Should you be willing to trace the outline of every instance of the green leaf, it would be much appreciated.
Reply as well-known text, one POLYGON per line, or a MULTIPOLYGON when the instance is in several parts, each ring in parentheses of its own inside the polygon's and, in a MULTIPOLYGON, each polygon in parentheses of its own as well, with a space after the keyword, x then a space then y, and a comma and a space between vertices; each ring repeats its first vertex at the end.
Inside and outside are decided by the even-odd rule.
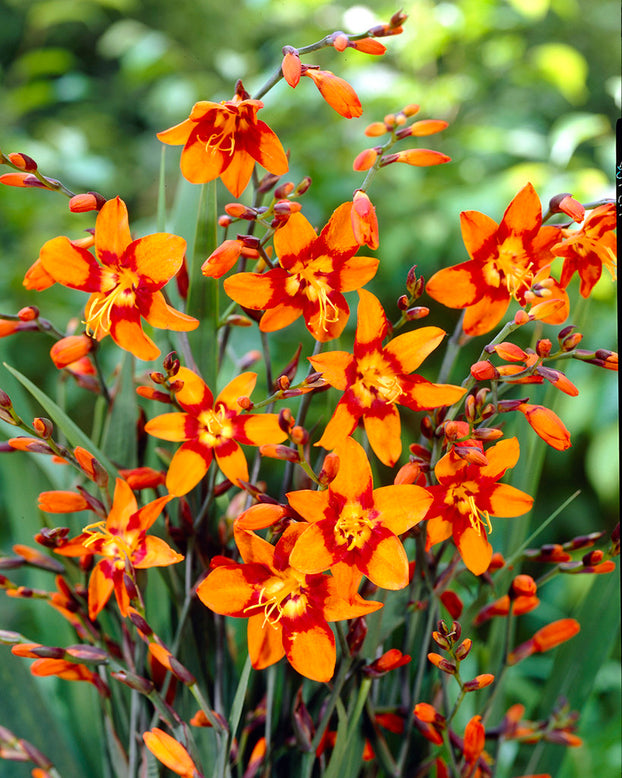
POLYGON ((113 479, 118 478, 118 471, 105 455, 54 401, 20 372, 6 363, 3 363, 5 368, 17 379, 42 407, 50 418, 62 432, 71 446, 81 446, 95 456, 100 463, 113 479))
POLYGON ((117 462, 128 468, 136 467, 137 462, 136 439, 136 425, 138 412, 137 397, 134 385, 134 357, 129 352, 125 352, 111 409, 107 419, 102 448, 113 462, 117 462))

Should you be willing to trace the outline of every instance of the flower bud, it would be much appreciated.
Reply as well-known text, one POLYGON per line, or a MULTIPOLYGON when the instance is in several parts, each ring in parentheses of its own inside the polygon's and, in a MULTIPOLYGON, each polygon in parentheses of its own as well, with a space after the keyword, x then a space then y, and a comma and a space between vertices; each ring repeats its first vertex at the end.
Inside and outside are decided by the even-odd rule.
POLYGON ((261 455, 266 457, 294 463, 300 462, 300 457, 296 449, 294 449, 282 444, 264 444, 259 446, 259 451, 261 455))
POLYGON ((339 52, 343 52, 347 48, 349 44, 349 40, 348 36, 341 32, 334 34, 332 43, 334 48, 339 52))
POLYGON ((409 309, 405 312, 405 316, 408 321, 419 320, 429 315, 430 311, 429 307, 423 306, 416 306, 409 309))
POLYGON ((570 193, 561 193, 551 198, 549 202, 549 211, 554 214, 557 213, 563 213, 567 215, 577 223, 581 223, 585 217, 585 209, 582 204, 575 200, 570 193))
POLYGON ((17 315, 20 321, 25 322, 33 321, 39 318, 40 313, 37 306, 26 306, 18 311, 17 315))
POLYGON ((384 122, 373 122, 364 129, 364 134, 369 137, 378 137, 384 134, 388 131, 387 127, 384 122))
POLYGON ((455 656, 457 660, 462 661, 467 657, 471 649, 472 645, 472 639, 466 638, 455 650, 455 656))
POLYGON ((322 486, 328 486, 336 476, 339 468, 340 461, 338 455, 331 452, 325 456, 319 475, 318 473, 318 480, 322 486))
POLYGON ((378 157, 378 152, 372 148, 368 148, 359 153, 356 157, 353 163, 353 170, 359 172, 368 170, 374 165, 378 157))
POLYGON ((536 352, 540 357, 545 358, 549 356, 551 352, 552 346, 552 342, 548 339, 539 339, 536 344, 536 352))
POLYGON ((46 439, 50 439, 53 433, 53 426, 52 422, 48 419, 43 417, 36 417, 33 421, 33 429, 38 433, 41 438, 46 439))
POLYGON ((427 654, 428 660, 433 664, 440 670, 445 673, 451 675, 455 675, 457 671, 455 663, 448 661, 440 655, 432 652, 427 654))
POLYGON ((537 585, 535 581, 530 575, 520 574, 513 579, 509 593, 510 598, 514 599, 520 596, 525 596, 530 597, 535 595, 537 590, 537 585))
POLYGON ((95 210, 99 211, 107 201, 100 193, 89 191, 88 193, 75 195, 69 199, 69 210, 73 213, 78 213, 87 212, 95 210))
POLYGON ((25 172, 33 172, 37 170, 37 163, 28 155, 21 153, 9 153, 6 158, 16 167, 25 172))
POLYGON ((475 691, 486 687, 490 685, 494 682, 495 677, 493 674, 485 673, 477 676, 471 680, 464 683, 464 690, 468 692, 475 691))
POLYGON ((302 64, 297 50, 290 46, 285 46, 282 51, 284 56, 281 65, 281 70, 284 78, 289 85, 293 88, 295 88, 299 82, 302 70, 302 64))

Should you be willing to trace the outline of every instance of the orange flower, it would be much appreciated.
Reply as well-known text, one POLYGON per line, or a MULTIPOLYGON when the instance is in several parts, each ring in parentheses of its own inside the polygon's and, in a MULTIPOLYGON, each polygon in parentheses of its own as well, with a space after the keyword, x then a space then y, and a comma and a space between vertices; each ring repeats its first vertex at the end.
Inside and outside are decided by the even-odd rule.
POLYGON ((199 325, 197 320, 170 307, 160 290, 181 267, 187 243, 180 237, 166 233, 157 233, 132 241, 129 229, 127 207, 119 197, 104 204, 97 217, 95 231, 95 250, 98 261, 85 249, 79 247, 63 236, 52 239, 42 246, 40 257, 43 268, 57 282, 67 287, 91 293, 85 312, 87 334, 91 334, 99 340, 109 333, 118 345, 143 360, 154 360, 161 352, 142 330, 141 317, 155 327, 173 330, 193 330, 199 325))
POLYGON ((614 231, 616 224, 616 211, 614 202, 596 207, 588 217, 580 230, 563 230, 564 240, 552 248, 553 254, 564 258, 560 281, 561 286, 566 287, 576 271, 581 278, 580 293, 584 298, 588 297, 601 275, 603 266, 607 268, 615 281, 616 275, 616 242, 614 231))
POLYGON ((514 198, 506 210, 500 224, 476 210, 461 213, 462 236, 471 259, 458 265, 438 271, 428 282, 426 289, 430 296, 448 307, 466 309, 463 327, 465 333, 475 336, 487 333, 500 323, 513 297, 522 307, 530 300, 526 295, 534 284, 546 280, 546 295, 562 301, 559 308, 543 319, 550 323, 562 323, 568 315, 568 298, 561 286, 548 275, 548 267, 553 259, 552 248, 560 239, 560 228, 551 226, 542 226, 542 214, 540 201, 532 185, 528 183, 514 198))
POLYGON ((300 490, 288 493, 287 497, 290 504, 309 524, 297 542, 291 556, 291 564, 306 573, 318 573, 341 563, 364 575, 377 586, 388 589, 401 589, 409 582, 409 566, 405 550, 398 537, 423 519, 433 499, 427 490, 419 486, 408 484, 388 486, 373 490, 371 467, 362 447, 351 438, 346 438, 336 449, 340 464, 338 472, 325 491, 300 490))
POLYGON ((479 759, 484 749, 485 743, 485 730, 481 720, 481 716, 477 715, 470 719, 465 728, 464 743, 464 747, 463 752, 465 761, 467 765, 474 765, 479 759))
POLYGON ((274 235, 274 245, 281 266, 263 273, 238 273, 225 280, 224 289, 233 300, 247 308, 266 311, 260 320, 260 330, 270 332, 284 328, 303 314, 306 326, 317 341, 324 342, 340 336, 350 312, 342 292, 353 291, 364 285, 376 274, 378 259, 365 257, 353 257, 360 246, 352 230, 351 217, 352 203, 348 202, 338 206, 319 236, 301 213, 294 213, 274 235))
POLYGON ((220 102, 200 101, 195 104, 187 120, 158 134, 159 140, 168 145, 184 145, 181 156, 181 171, 185 178, 192 183, 204 183, 219 177, 234 197, 239 197, 248 184, 256 161, 274 175, 282 175, 288 171, 288 161, 278 137, 263 121, 257 119, 257 111, 264 106, 260 100, 252 100, 238 80, 233 100, 220 102))
POLYGON ((198 774, 196 766, 185 747, 174 738, 169 735, 161 729, 156 727, 151 730, 144 733, 143 738, 145 744, 151 753, 161 762, 173 772, 183 778, 192 778, 198 774))
POLYGON ((345 598, 342 578, 320 574, 309 575, 292 566, 290 559, 295 543, 305 529, 304 524, 291 524, 274 547, 251 531, 237 530, 236 539, 244 563, 228 562, 215 568, 197 588, 197 595, 207 607, 219 614, 248 618, 248 648, 253 668, 261 669, 273 664, 285 656, 296 671, 313 680, 328 682, 333 675, 336 658, 335 638, 327 622, 359 617, 377 610, 382 604, 375 602, 366 602, 356 594, 349 598, 345 598))
POLYGON ((121 614, 127 616, 130 599, 125 582, 126 572, 133 580, 134 570, 173 564, 183 560, 183 556, 174 551, 161 538, 145 534, 158 517, 166 504, 173 498, 169 495, 158 498, 139 509, 134 495, 129 485, 121 479, 117 478, 111 510, 105 520, 87 526, 79 536, 53 550, 60 555, 73 557, 93 554, 103 557, 94 567, 90 577, 88 590, 89 618, 95 619, 114 591, 121 614))
POLYGON ((490 515, 501 517, 513 517, 522 515, 531 509, 534 500, 529 495, 509 485, 496 483, 507 470, 515 465, 519 456, 519 446, 517 438, 503 440, 486 450, 487 465, 478 466, 458 457, 451 451, 439 460, 434 471, 438 485, 428 486, 428 491, 434 496, 434 501, 427 514, 427 548, 452 536, 467 568, 476 575, 480 575, 487 570, 492 556, 492 548, 485 533, 491 532, 490 515))
POLYGON ((187 368, 181 367, 176 375, 176 380, 183 382, 183 386, 176 394, 176 399, 183 411, 163 414, 147 422, 144 430, 153 436, 171 441, 183 441, 182 445, 175 454, 170 464, 166 478, 166 487, 171 495, 180 496, 186 494, 205 476, 214 455, 223 474, 235 484, 249 479, 247 463, 239 444, 253 445, 282 442, 288 436, 280 429, 277 413, 243 414, 237 398, 250 395, 256 383, 257 375, 250 372, 244 373, 233 379, 214 399, 211 391, 200 377, 187 368))
POLYGON ((358 421, 362 418, 371 447, 384 465, 393 466, 399 458, 402 450, 400 417, 396 405, 403 405, 415 411, 452 404, 462 397, 465 390, 457 386, 433 384, 420 376, 411 374, 440 343, 445 335, 444 331, 435 327, 425 327, 397 336, 383 348, 382 343, 391 328, 378 298, 361 288, 353 355, 342 351, 328 352, 309 359, 315 369, 322 372, 324 380, 343 392, 334 414, 317 444, 331 450, 353 431, 358 421))

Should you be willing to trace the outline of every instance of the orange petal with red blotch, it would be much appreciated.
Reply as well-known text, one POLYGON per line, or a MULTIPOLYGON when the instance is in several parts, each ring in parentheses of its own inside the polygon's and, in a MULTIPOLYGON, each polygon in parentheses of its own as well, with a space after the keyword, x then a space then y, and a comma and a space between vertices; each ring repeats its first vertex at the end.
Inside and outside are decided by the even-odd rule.
POLYGON ((321 520, 325 518, 325 512, 328 505, 328 491, 297 490, 299 491, 288 492, 286 496, 291 507, 307 521, 313 523, 321 520))
POLYGON ((427 534, 426 549, 428 549, 432 546, 449 538, 452 536, 453 526, 452 522, 445 520, 441 515, 427 520, 426 525, 427 534))
POLYGON ((520 449, 519 443, 516 437, 501 440, 487 449, 485 453, 489 463, 479 469, 482 476, 489 477, 496 480, 504 474, 506 470, 515 466, 519 459, 520 449))
POLYGON ((97 216, 95 228, 95 251, 98 258, 103 264, 116 266, 126 249, 132 241, 129 226, 127 206, 121 198, 116 197, 103 205, 97 216))
MULTIPOLYGON (((327 546, 327 542, 334 546, 334 537, 326 538, 327 522, 320 524, 314 523, 307 528, 298 539, 290 556, 290 565, 295 568, 305 573, 310 574, 322 573, 328 569, 340 559, 341 555, 335 556, 327 546)), ((330 533, 334 533, 331 526, 330 533)), ((319 519, 324 518, 320 514, 319 519)))
POLYGON ((291 629, 285 624, 283 630, 283 643, 288 661, 297 672, 306 677, 319 682, 328 682, 333 676, 336 659, 335 639, 330 627, 326 624, 311 621, 310 614, 306 614, 307 618, 303 620, 294 620, 291 629))
POLYGON ((400 404, 410 406, 413 410, 430 409, 446 405, 450 405, 458 401, 464 394, 466 390, 462 387, 444 384, 434 384, 423 379, 408 386, 406 380, 402 378, 402 389, 405 395, 400 398, 400 404))
POLYGON ((394 405, 386 404, 382 415, 375 415, 370 412, 365 413, 363 417, 364 426, 372 449, 383 464, 392 467, 400 457, 402 450, 400 414, 394 405))
POLYGON ((285 282, 287 276, 281 269, 278 274, 271 271, 265 274, 253 273, 238 273, 226 279, 223 284, 226 294, 233 300, 243 306, 255 310, 265 309, 273 300, 275 294, 278 290, 277 281, 285 282))
POLYGON ((302 313, 302 308, 294 304, 285 304, 281 305, 277 305, 264 313, 260 321, 260 330, 263 332, 273 332, 284 328, 298 319, 302 313))
POLYGON ((132 529, 138 528, 142 531, 147 531, 158 518, 166 504, 171 501, 172 495, 165 495, 154 500, 141 507, 134 516, 132 520, 132 529))
MULTIPOLYGON (((309 331, 318 342, 326 342, 340 336, 347 323, 349 315, 349 308, 345 299, 341 293, 333 290, 328 295, 331 307, 331 320, 326 319, 326 312, 317 301, 313 302, 307 301, 304 308, 305 323, 309 331)), ((263 317, 260 328, 264 331, 264 321, 263 317)))
POLYGON ((381 487, 373 491, 374 507, 379 511, 381 524, 388 528, 396 535, 401 535, 425 518, 427 512, 433 501, 433 497, 425 488, 410 484, 404 484, 381 487))
POLYGON ((245 144, 253 158, 263 167, 274 175, 282 175, 288 171, 289 167, 288 158, 276 133, 264 122, 257 119, 254 123, 247 125, 244 132, 245 138, 245 144))
POLYGON ((194 415, 198 415, 199 411, 213 408, 213 396, 209 388, 201 377, 188 368, 181 367, 175 377, 176 381, 181 381, 183 384, 182 388, 176 392, 175 397, 182 407, 194 415))
POLYGON ((394 534, 387 530, 373 550, 365 566, 359 565, 368 578, 376 585, 382 588, 393 590, 403 589, 409 582, 409 574, 408 558, 401 542, 394 534))
POLYGON ((345 261, 339 271, 340 288, 342 292, 347 292, 357 290, 364 286, 375 276, 379 264, 379 260, 371 257, 360 256, 356 256, 345 261))
POLYGON ((490 256, 494 253, 497 241, 496 240, 498 225, 495 221, 486 215, 476 211, 465 211, 460 214, 460 221, 463 241, 468 253, 472 258, 481 253, 481 258, 484 259, 484 255, 490 256))
POLYGON ((285 654, 282 638, 282 628, 280 623, 273 624, 267 623, 263 612, 249 618, 247 628, 248 651, 252 666, 256 669, 263 669, 279 661, 285 654))
POLYGON ((144 429, 149 434, 164 440, 178 442, 187 440, 188 436, 186 430, 186 422, 191 418, 188 414, 179 412, 172 412, 170 413, 162 414, 148 421, 145 425, 144 429))
POLYGON ((389 330, 389 323, 386 317, 384 310, 377 297, 364 289, 359 289, 358 294, 360 299, 357 312, 356 343, 357 347, 364 347, 373 345, 375 348, 380 349, 382 341, 389 330))
POLYGON ((466 310, 463 322, 463 329, 466 334, 473 336, 485 334, 492 330, 501 321, 509 306, 510 297, 503 286, 498 292, 498 297, 486 296, 475 305, 469 306, 466 310))
POLYGON ((403 372, 407 374, 418 368, 428 355, 434 351, 442 341, 446 334, 444 330, 436 327, 423 327, 416 330, 399 335, 391 340, 384 349, 385 353, 395 359, 403 372))
POLYGON ((533 506, 533 498, 524 492, 508 484, 497 484, 493 489, 490 495, 489 511, 493 516, 502 517, 511 517, 520 516, 528 512, 533 506))
POLYGON ((52 286, 55 282, 54 278, 45 270, 40 259, 38 258, 28 269, 25 274, 23 281, 23 285, 26 289, 31 290, 42 291, 52 286))
POLYGON ((328 222, 322 230, 320 236, 320 246, 327 247, 330 253, 347 254, 354 253, 358 250, 359 245, 354 235, 351 218, 352 202, 346 202, 337 207, 333 212, 328 222))
POLYGON ((186 241, 179 236, 167 233, 154 233, 132 242, 128 247, 125 254, 123 265, 135 269, 138 274, 143 277, 143 281, 150 290, 160 289, 177 273, 181 266, 186 248, 186 241))
POLYGON ((143 733, 143 739, 150 752, 164 765, 183 778, 190 778, 197 774, 195 765, 184 746, 172 737, 158 727, 151 730, 143 733))
POLYGON ((337 448, 335 453, 339 456, 340 464, 337 475, 330 485, 330 491, 358 502, 363 495, 372 489, 372 474, 370 465, 363 448, 351 438, 346 438, 337 448))
POLYGON ((166 303, 166 300, 161 292, 157 291, 154 294, 149 296, 148 301, 144 306, 140 304, 140 313, 153 327, 177 331, 192 331, 198 327, 199 321, 195 318, 175 309, 166 303))
POLYGON ((457 541, 458 549, 467 568, 476 575, 480 575, 487 570, 491 560, 493 551, 483 531, 479 533, 471 527, 467 527, 457 541))
POLYGON ((150 338, 143 331, 138 310, 134 307, 113 305, 110 311, 111 322, 110 335, 119 346, 133 354, 136 358, 146 361, 150 361, 157 358, 160 354, 160 350, 150 338))
POLYGON ((317 239, 317 235, 311 224, 302 213, 294 213, 289 218, 285 224, 276 231, 273 241, 276 254, 279 258, 286 257, 294 258, 302 254, 306 254, 317 239))
POLYGON ((138 507, 136 499, 130 487, 124 479, 117 478, 115 482, 115 487, 112 506, 107 519, 106 524, 107 529, 113 529, 123 533, 127 528, 131 516, 137 511, 138 507))
POLYGON ((102 270, 90 252, 85 249, 74 246, 68 238, 61 236, 46 242, 41 249, 39 258, 44 270, 56 281, 67 287, 89 292, 97 292, 102 288, 103 276, 102 270))
POLYGON ((180 449, 175 453, 167 471, 166 486, 168 492, 174 496, 181 496, 187 494, 205 476, 212 458, 212 450, 203 446, 195 448, 191 443, 184 443, 180 449))
POLYGON ((326 426, 323 435, 315 445, 324 447, 328 450, 332 450, 341 442, 352 433, 362 413, 353 414, 353 410, 347 402, 340 400, 331 419, 326 426))
POLYGON ((99 562, 93 569, 89 580, 88 593, 89 619, 94 620, 107 603, 112 593, 114 586, 113 578, 105 575, 102 569, 102 562, 99 562))
POLYGON ((176 552, 162 539, 156 536, 150 535, 145 538, 146 555, 139 561, 134 561, 134 567, 138 569, 154 567, 155 566, 166 566, 183 561, 184 556, 176 552))
POLYGON ((335 388, 344 391, 347 387, 346 371, 352 363, 354 359, 351 353, 343 351, 332 351, 308 358, 315 370, 322 373, 324 379, 335 388))
POLYGON ((205 145, 199 138, 199 130, 196 124, 192 130, 181 154, 180 166, 183 177, 192 183, 205 183, 218 177, 225 168, 229 162, 229 156, 216 147, 211 145, 208 152, 205 145))
POLYGON ((237 417, 235 421, 235 437, 240 443, 248 445, 275 444, 280 443, 286 439, 288 435, 280 428, 278 420, 278 415, 266 413, 264 414, 250 414, 237 417))
POLYGON ((239 197, 249 183, 256 162, 248 152, 241 150, 236 150, 233 155, 221 171, 220 176, 222 182, 235 198, 239 197))
POLYGON ((442 269, 433 275, 426 284, 426 292, 435 300, 450 308, 463 308, 474 303, 479 297, 478 291, 472 272, 474 266, 472 262, 466 262, 455 266, 442 269))
POLYGON ((219 614, 239 617, 248 615, 247 609, 256 591, 256 587, 248 580, 250 571, 241 565, 219 566, 211 572, 197 587, 197 595, 206 607, 219 614))
POLYGON ((540 200, 532 184, 528 182, 516 195, 507 207, 500 225, 500 236, 504 237, 508 233, 520 234, 534 230, 540 226, 542 219, 542 208, 540 200))
POLYGON ((219 467, 225 476, 233 483, 237 485, 239 480, 248 482, 249 478, 248 467, 244 453, 241 448, 236 442, 229 443, 225 446, 219 446, 214 449, 214 453, 219 467))
POLYGON ((244 396, 249 397, 255 387, 257 379, 257 374, 252 372, 246 372, 237 376, 225 386, 216 398, 214 405, 220 403, 224 404, 226 408, 240 412, 241 408, 237 401, 239 397, 244 396))

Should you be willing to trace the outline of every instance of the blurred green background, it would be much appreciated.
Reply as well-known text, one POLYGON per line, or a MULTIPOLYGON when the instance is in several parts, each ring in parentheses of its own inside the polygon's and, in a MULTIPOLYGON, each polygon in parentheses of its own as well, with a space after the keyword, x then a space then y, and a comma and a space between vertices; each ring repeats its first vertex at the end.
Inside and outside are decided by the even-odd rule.
MULTIPOLYGON (((450 128, 420 144, 450 154, 453 162, 430 170, 394 165, 377 178, 371 193, 380 220, 382 273, 368 287, 382 298, 391 318, 411 264, 428 278, 437 268, 465 259, 459 228, 460 210, 479 209, 498 221, 515 192, 531 180, 545 205, 551 196, 566 191, 585 202, 614 196, 614 125, 620 110, 619 6, 614 0, 422 0, 403 6, 409 17, 403 35, 383 40, 389 50, 383 58, 328 49, 303 59, 344 77, 356 88, 365 109, 361 119, 345 120, 332 111, 307 78, 293 92, 283 81, 266 96, 262 115, 292 153, 289 181, 310 175, 314 183, 304 199, 304 214, 320 227, 337 205, 350 197, 363 178, 351 169, 352 158, 371 142, 362 133, 367 124, 414 101, 422 106, 420 118, 446 118, 450 128)), ((0 149, 32 155, 45 174, 60 179, 75 192, 97 190, 107 198, 119 195, 128 203, 132 228, 139 235, 154 230, 161 147, 154 134, 184 119, 195 101, 230 99, 238 77, 253 94, 278 66, 282 45, 304 46, 337 29, 356 33, 387 19, 398 9, 389 3, 320 2, 316 0, 229 0, 0 0, 0 149)), ((547 452, 537 515, 545 517, 579 486, 582 494, 537 542, 550 542, 602 528, 611 530, 617 520, 618 490, 616 377, 573 362, 567 372, 582 390, 578 398, 563 397, 555 407, 573 434, 573 449, 563 454, 547 452)), ((82 310, 84 295, 53 289, 40 294, 24 291, 21 279, 45 241, 61 233, 78 238, 93 222, 92 214, 70 215, 65 198, 49 192, 0 187, 0 317, 33 303, 61 329, 82 310)), ((63 775, 97 774, 96 745, 99 733, 92 691, 51 679, 32 684, 24 662, 3 652, 0 682, 0 722, 48 751, 54 742, 68 761, 63 775), (66 733, 76 709, 94 724, 72 740, 66 733), (37 690, 58 698, 52 718, 36 698, 37 690), (9 699, 12 682, 33 709, 9 699)), ((563 776, 619 775, 619 663, 615 652, 601 667, 580 731, 587 745, 567 753, 563 776)), ((59 475, 45 462, 17 454, 0 459, 0 551, 8 554, 12 542, 28 542, 40 524, 33 496, 58 484, 59 475)), ((576 308, 573 323, 585 326, 585 348, 615 348, 615 289, 608 276, 597 285, 593 300, 576 308)), ((53 393, 54 374, 48 355, 50 340, 27 333, 0 341, 0 357, 53 393)), ((69 639, 40 606, 1 598, 0 625, 52 644, 69 639)), ((564 580, 556 592, 551 618, 565 613, 585 595, 591 581, 564 580)), ((2 368, 0 381, 26 420, 39 413, 2 368)), ((178 183, 179 149, 166 149, 167 205, 171 208, 178 183)), ((308 337, 302 327, 274 337, 284 364, 296 343, 308 337)), ((458 315, 430 302, 433 322, 452 330, 458 315)), ((535 703, 542 678, 522 678, 517 694, 535 703)), ((70 386, 68 390, 78 418, 91 412, 82 394, 70 386)), ((0 762, 0 776, 28 775, 28 769, 0 762)), ((219 187, 219 209, 232 198, 219 187)), ((46 586, 49 579, 33 577, 29 584, 46 586)), ((619 628, 609 623, 608 646, 619 628)), ((238 348, 257 347, 252 338, 238 348)))

